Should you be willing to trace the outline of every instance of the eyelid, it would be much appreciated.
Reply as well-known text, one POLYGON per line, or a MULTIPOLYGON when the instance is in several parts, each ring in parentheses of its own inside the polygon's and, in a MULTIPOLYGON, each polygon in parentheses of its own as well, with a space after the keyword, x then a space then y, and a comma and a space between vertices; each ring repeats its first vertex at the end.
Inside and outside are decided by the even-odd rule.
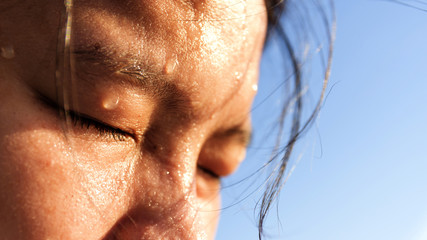
POLYGON ((215 134, 215 137, 220 137, 218 138, 227 137, 235 137, 238 142, 245 147, 245 148, 249 146, 253 138, 253 132, 250 130, 242 128, 238 126, 236 127, 234 127, 227 130, 226 131, 215 134))
POLYGON ((37 93, 36 98, 38 99, 49 107, 57 110, 58 114, 66 117, 69 116, 75 126, 80 123, 82 127, 86 126, 88 128, 92 126, 96 128, 101 134, 108 134, 116 140, 122 140, 120 136, 126 137, 130 137, 136 141, 135 134, 113 126, 109 124, 95 118, 79 112, 68 109, 66 109, 55 102, 37 90, 36 93, 37 93))
POLYGON ((209 175, 212 178, 216 179, 220 179, 221 177, 213 171, 212 170, 201 165, 197 165, 197 168, 205 174, 209 175))
POLYGON ((114 140, 123 141, 124 141, 126 137, 130 137, 134 138, 133 134, 130 133, 119 128, 114 127, 110 125, 92 117, 87 115, 70 110, 66 110, 64 115, 70 117, 72 121, 75 126, 79 124, 80 124, 81 128, 86 126, 86 128, 94 127, 98 130, 100 134, 104 135, 108 135, 112 137, 114 140))

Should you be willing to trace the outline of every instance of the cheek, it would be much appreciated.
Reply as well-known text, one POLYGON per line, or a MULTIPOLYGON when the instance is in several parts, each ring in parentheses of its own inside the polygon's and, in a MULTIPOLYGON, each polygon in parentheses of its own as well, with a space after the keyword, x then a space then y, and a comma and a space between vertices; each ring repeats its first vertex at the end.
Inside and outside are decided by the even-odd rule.
POLYGON ((114 218, 121 217, 117 214, 123 214, 128 204, 130 196, 129 195, 134 179, 135 164, 137 153, 131 150, 126 150, 131 148, 124 148, 120 146, 115 146, 115 144, 100 142, 87 142, 78 138, 72 145, 72 149, 73 155, 68 159, 72 160, 70 164, 74 177, 78 181, 71 183, 78 187, 85 196, 91 203, 89 207, 94 207, 98 209, 102 215, 110 215, 114 218), (117 213, 115 215, 111 209, 114 209, 117 213))
MULTIPOLYGON (((1 181, 2 188, 7 194, 1 198, 1 206, 15 207, 11 210, 5 207, 1 211, 8 221, 13 220, 17 226, 28 232, 24 233, 23 239, 29 239, 29 237, 44 238, 63 235, 77 239, 81 238, 80 234, 90 235, 94 239, 98 237, 109 228, 120 213, 121 200, 126 185, 122 185, 125 174, 115 169, 124 169, 111 166, 112 169, 101 171, 88 171, 73 162, 67 150, 63 149, 63 144, 50 134, 43 131, 34 131, 30 134, 20 133, 5 139, 7 143, 2 142, 1 173, 1 181), (106 211, 107 207, 116 211, 106 211), (56 140, 54 144, 51 140, 56 140)), ((17 234, 21 231, 13 231, 17 234)))

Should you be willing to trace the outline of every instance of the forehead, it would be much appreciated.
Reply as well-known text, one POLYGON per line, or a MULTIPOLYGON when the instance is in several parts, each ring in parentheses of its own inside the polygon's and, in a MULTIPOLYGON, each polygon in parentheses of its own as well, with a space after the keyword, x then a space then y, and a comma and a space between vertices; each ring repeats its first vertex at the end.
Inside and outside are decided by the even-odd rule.
MULTIPOLYGON (((149 53, 156 55, 164 55, 168 52, 180 53, 185 52, 188 58, 199 56, 215 58, 216 55, 228 52, 238 52, 243 48, 247 49, 247 44, 254 39, 247 39, 248 35, 254 34, 256 30, 263 31, 266 24, 266 11, 263 2, 259 0, 237 1, 200 1, 195 2, 183 1, 121 1, 121 3, 110 3, 113 1, 87 1, 81 0, 75 4, 76 16, 90 22, 90 25, 80 25, 83 29, 79 34, 85 33, 90 34, 91 26, 96 28, 98 34, 87 36, 86 41, 105 39, 104 41, 115 40, 122 43, 121 51, 127 48, 143 48, 147 50, 151 46, 156 47, 158 51, 149 53), (146 44, 137 45, 138 42, 146 44), (174 51, 170 47, 175 47, 174 51)), ((139 51, 132 54, 139 54, 139 51)))
POLYGON ((188 94, 193 104, 202 106, 216 102, 218 107, 240 91, 243 85, 250 85, 255 83, 257 78, 257 69, 266 30, 266 10, 262 0, 235 1, 135 1, 131 0, 118 3, 114 3, 102 1, 75 1, 73 35, 77 52, 89 52, 94 49, 101 55, 108 56, 108 64, 119 65, 123 68, 139 69, 145 75, 160 75, 164 81, 169 81, 188 94))

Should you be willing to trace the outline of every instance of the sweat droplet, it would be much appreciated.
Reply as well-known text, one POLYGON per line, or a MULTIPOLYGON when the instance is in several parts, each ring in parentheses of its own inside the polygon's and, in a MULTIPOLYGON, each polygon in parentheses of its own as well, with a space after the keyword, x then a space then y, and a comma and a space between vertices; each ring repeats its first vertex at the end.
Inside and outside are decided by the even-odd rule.
POLYGON ((7 59, 11 59, 15 57, 15 53, 13 47, 11 46, 7 46, 5 47, 1 47, 0 49, 0 53, 2 57, 7 59))
POLYGON ((119 101, 119 97, 117 96, 112 96, 105 98, 103 102, 102 103, 103 107, 108 110, 111 110, 115 109, 118 105, 119 101))
POLYGON ((234 74, 236 79, 239 80, 242 78, 243 74, 239 72, 235 72, 235 74, 234 74))
POLYGON ((167 61, 165 66, 165 70, 166 74, 168 74, 172 73, 175 69, 177 65, 178 62, 177 61, 176 57, 173 57, 173 58, 167 61))
POLYGON ((258 89, 258 85, 257 84, 253 84, 252 86, 252 90, 256 92, 258 89))

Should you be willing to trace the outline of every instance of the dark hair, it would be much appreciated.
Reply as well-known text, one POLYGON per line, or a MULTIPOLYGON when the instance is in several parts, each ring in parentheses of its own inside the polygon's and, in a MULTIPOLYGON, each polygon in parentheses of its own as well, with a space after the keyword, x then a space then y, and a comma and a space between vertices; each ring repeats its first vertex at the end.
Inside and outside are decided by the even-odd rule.
POLYGON ((286 168, 291 156, 292 151, 297 141, 311 125, 317 116, 324 100, 325 93, 330 71, 334 36, 335 22, 333 0, 323 1, 329 3, 328 6, 323 5, 321 0, 305 1, 277 0, 265 0, 268 16, 268 31, 266 45, 268 45, 271 39, 276 38, 280 39, 283 57, 288 60, 286 68, 289 72, 289 77, 285 81, 291 80, 292 86, 291 94, 284 94, 285 100, 280 114, 276 142, 273 152, 270 158, 263 168, 272 164, 278 165, 266 179, 266 188, 264 193, 258 204, 259 208, 258 221, 259 240, 264 236, 264 224, 270 208, 278 196, 286 180, 285 175, 286 168), (299 51, 299 47, 303 44, 311 44, 320 45, 323 37, 327 43, 327 49, 321 49, 319 54, 321 59, 324 71, 321 78, 323 82, 321 92, 314 109, 311 112, 306 119, 303 119, 303 99, 302 95, 305 78, 303 69, 306 61, 303 51, 299 51), (286 143, 283 147, 281 140, 283 137, 286 128, 289 124, 290 131, 286 143), (319 32, 314 29, 315 19, 320 21, 323 28, 323 32, 319 32), (300 15, 294 13, 290 14, 290 9, 297 10, 300 15), (287 125, 285 125, 285 119, 292 121, 287 125))

